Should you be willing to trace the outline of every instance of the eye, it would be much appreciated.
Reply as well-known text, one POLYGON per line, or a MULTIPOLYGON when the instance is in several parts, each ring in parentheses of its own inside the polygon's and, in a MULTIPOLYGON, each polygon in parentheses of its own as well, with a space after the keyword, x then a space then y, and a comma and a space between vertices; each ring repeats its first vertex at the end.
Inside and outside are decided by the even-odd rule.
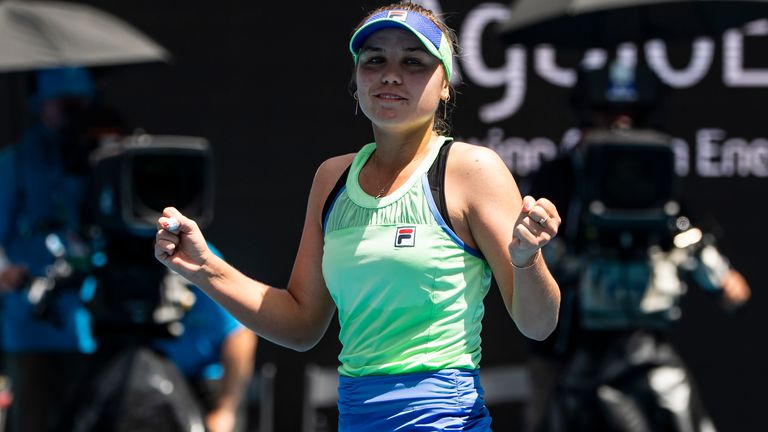
POLYGON ((365 63, 374 65, 378 64, 382 64, 386 61, 384 57, 382 56, 371 56, 364 60, 365 63))
POLYGON ((404 59, 404 63, 408 65, 420 65, 424 63, 422 60, 422 59, 415 57, 409 57, 404 59))
POLYGON ((439 60, 432 56, 427 53, 420 50, 415 50, 411 53, 402 57, 401 64, 406 66, 414 68, 429 68, 438 64, 439 60))
POLYGON ((381 54, 374 52, 365 52, 359 57, 358 61, 359 65, 364 67, 373 66, 377 66, 386 63, 386 58, 381 54))

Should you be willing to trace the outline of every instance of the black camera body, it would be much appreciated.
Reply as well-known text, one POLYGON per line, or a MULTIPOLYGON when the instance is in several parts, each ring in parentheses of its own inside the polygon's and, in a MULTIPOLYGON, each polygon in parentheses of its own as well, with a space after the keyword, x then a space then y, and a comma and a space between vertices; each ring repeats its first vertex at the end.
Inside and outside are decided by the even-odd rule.
POLYGON ((638 244, 659 243, 669 239, 673 233, 674 222, 680 213, 678 182, 675 172, 675 156, 670 137, 657 131, 627 129, 623 130, 609 129, 594 129, 585 134, 575 157, 579 205, 581 209, 581 227, 584 241, 591 243, 605 243, 614 248, 617 242, 627 242, 630 235, 633 244, 627 244, 625 248, 634 247, 638 244))
POLYGON ((213 218, 213 163, 208 141, 202 137, 180 136, 157 136, 140 134, 127 137, 115 143, 103 146, 92 155, 92 213, 95 224, 105 230, 144 236, 154 236, 156 229, 156 221, 165 206, 174 206, 203 227, 213 218))

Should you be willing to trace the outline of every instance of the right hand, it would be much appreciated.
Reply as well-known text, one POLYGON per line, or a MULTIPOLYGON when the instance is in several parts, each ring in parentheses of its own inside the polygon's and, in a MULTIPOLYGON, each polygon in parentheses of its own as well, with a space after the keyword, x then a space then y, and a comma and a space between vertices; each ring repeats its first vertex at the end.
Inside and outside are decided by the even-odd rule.
POLYGON ((162 263, 170 269, 190 280, 202 267, 212 254, 196 222, 186 217, 173 207, 163 209, 163 216, 158 219, 158 228, 154 250, 155 257, 162 263), (177 231, 173 232, 166 229, 170 218, 175 218, 180 225, 177 231))
POLYGON ((11 292, 19 289, 26 279, 27 275, 27 270, 25 266, 9 265, 0 272, 0 292, 11 292))

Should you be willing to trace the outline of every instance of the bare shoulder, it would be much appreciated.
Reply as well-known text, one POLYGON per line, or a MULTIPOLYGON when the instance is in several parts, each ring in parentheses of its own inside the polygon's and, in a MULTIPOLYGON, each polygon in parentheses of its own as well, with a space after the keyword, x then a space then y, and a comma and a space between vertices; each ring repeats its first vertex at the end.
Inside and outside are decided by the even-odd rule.
POLYGON ((309 196, 307 217, 318 221, 323 207, 330 194, 340 177, 354 158, 354 154, 345 154, 347 155, 336 156, 328 159, 321 163, 315 174, 309 196))
POLYGON ((449 207, 451 202, 458 208, 470 212, 491 207, 501 210, 516 206, 520 196, 518 187, 510 171, 499 155, 494 150, 481 146, 457 141, 451 149, 447 166, 447 181, 451 187, 446 186, 446 193, 450 194, 449 207))
POLYGON ((321 195, 325 196, 331 191, 342 174, 349 166, 354 158, 355 154, 353 153, 333 157, 326 160, 319 166, 315 175, 314 183, 314 187, 321 195))
MULTIPOLYGON (((511 173, 499 155, 493 149, 462 142, 456 142, 449 153, 446 174, 445 196, 455 231, 467 244, 481 248, 489 246, 487 234, 492 230, 496 232, 505 227, 510 215, 516 215, 515 210, 519 208, 521 199, 518 188, 511 173)), ((488 249, 485 253, 493 249, 488 249)))
POLYGON ((500 157, 494 150, 478 145, 462 142, 455 142, 451 149, 449 160, 449 169, 452 176, 461 177, 463 181, 478 182, 482 183, 491 180, 506 182, 514 181, 510 172, 500 157))

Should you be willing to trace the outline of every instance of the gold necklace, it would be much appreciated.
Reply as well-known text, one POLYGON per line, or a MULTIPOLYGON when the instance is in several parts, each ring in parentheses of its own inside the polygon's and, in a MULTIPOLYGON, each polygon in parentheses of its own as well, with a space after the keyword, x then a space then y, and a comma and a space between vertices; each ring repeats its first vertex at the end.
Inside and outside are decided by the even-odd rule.
MULTIPOLYGON (((378 192, 375 196, 376 199, 379 199, 385 196, 385 191, 393 185, 399 175, 402 171, 407 165, 406 165, 397 170, 397 171, 394 175, 390 181, 381 186, 378 192)), ((379 165, 377 153, 375 151, 373 154, 373 162, 377 172, 381 172, 381 169, 379 165)), ((377 187, 382 183, 377 182, 377 187)))
MULTIPOLYGON (((385 196, 385 191, 389 189, 395 182, 400 174, 410 163, 420 159, 425 155, 421 154, 422 155, 416 154, 414 158, 399 169, 396 172, 390 181, 381 186, 378 192, 375 196, 376 199, 379 199, 385 196)), ((378 160, 378 154, 375 150, 372 156, 374 165, 377 172, 381 171, 378 160)), ((377 182, 378 187, 381 183, 377 182)), ((431 144, 431 138, 430 140, 430 146, 431 144)), ((430 148, 427 146, 427 150, 430 148)))

